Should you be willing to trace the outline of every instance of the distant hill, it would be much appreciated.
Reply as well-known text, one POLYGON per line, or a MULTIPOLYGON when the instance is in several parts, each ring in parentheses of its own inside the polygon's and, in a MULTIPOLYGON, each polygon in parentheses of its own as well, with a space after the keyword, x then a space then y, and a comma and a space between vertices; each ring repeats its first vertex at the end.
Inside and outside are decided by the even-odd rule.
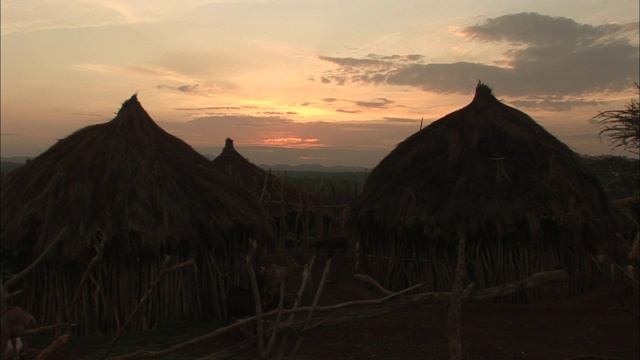
POLYGON ((1 162, 19 163, 23 164, 27 162, 26 161, 34 157, 17 156, 13 156, 11 157, 1 157, 1 162))
POLYGON ((287 172, 291 171, 300 172, 322 172, 337 173, 360 172, 365 172, 366 169, 362 167, 344 166, 338 166, 326 167, 322 165, 318 164, 287 165, 282 164, 272 165, 267 165, 261 164, 260 167, 266 170, 271 170, 275 172, 287 172))
POLYGON ((21 167, 26 164, 24 163, 8 162, 4 161, 4 157, 3 160, 0 164, 0 172, 2 176, 6 175, 16 169, 21 167))
MULTIPOLYGON (((360 172, 365 172, 366 168, 353 166, 333 166, 329 167, 318 164, 287 165, 283 164, 269 165, 261 164, 260 167, 266 170, 271 170, 274 172, 288 172, 292 171, 301 172, 320 172, 337 173, 360 172)), ((16 166, 10 164, 18 164, 17 167, 26 163, 26 161, 34 157, 16 156, 11 157, 1 157, 1 163, 12 163, 7 165, 7 169, 16 166)), ((216 158, 215 156, 207 153, 205 156, 210 159, 216 158)))

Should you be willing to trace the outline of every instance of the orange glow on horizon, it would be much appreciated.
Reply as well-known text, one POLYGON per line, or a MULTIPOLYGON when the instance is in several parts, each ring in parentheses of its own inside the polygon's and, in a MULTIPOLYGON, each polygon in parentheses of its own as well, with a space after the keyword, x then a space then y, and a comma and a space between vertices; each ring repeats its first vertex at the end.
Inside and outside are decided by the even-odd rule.
POLYGON ((315 138, 303 138, 291 136, 285 137, 274 137, 260 140, 253 142, 254 145, 273 146, 289 148, 322 148, 327 146, 319 143, 319 139, 315 138))

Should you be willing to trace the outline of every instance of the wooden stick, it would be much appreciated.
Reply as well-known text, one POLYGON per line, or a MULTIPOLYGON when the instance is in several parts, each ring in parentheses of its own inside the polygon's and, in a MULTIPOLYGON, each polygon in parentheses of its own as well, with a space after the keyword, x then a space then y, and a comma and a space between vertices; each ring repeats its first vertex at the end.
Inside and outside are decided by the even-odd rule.
POLYGON ((58 234, 45 250, 39 255, 37 259, 33 261, 30 265, 19 273, 14 275, 4 283, 4 287, 9 287, 32 270, 41 262, 44 260, 45 255, 49 253, 54 247, 63 237, 67 230, 68 226, 65 226, 58 234))
POLYGON ((270 340, 266 350, 264 354, 263 353, 263 358, 268 357, 275 343, 279 326, 281 321, 283 305, 284 301, 285 286, 284 279, 280 278, 280 295, 277 314, 275 322, 272 327, 272 332, 270 340))
MULTIPOLYGON (((323 290, 323 288, 330 270, 332 260, 330 257, 326 262, 325 268, 322 275, 321 281, 317 290, 316 295, 313 302, 310 310, 305 321, 302 331, 303 332, 307 329, 310 321, 314 313, 318 303, 323 290)), ((297 342, 289 357, 294 358, 302 342, 303 338, 302 334, 300 334, 297 342)))
POLYGON ((167 269, 168 263, 172 257, 171 255, 165 255, 165 259, 161 267, 161 271, 151 284, 149 288, 145 293, 124 323, 119 329, 114 338, 109 345, 107 349, 101 359, 104 360, 107 356, 125 329, 142 306, 150 297, 164 275, 169 271, 173 271, 182 267, 193 264, 193 260, 190 260, 181 264, 179 264, 167 269))
POLYGON ((43 350, 36 356, 35 360, 43 360, 47 359, 60 349, 67 344, 70 338, 70 334, 63 334, 54 340, 48 347, 43 350))
MULTIPOLYGON (((403 294, 414 290, 425 284, 419 284, 380 299, 354 301, 328 306, 317 306, 313 309, 317 312, 334 310, 350 306, 380 304, 384 305, 356 312, 340 317, 329 317, 321 321, 322 326, 327 326, 369 318, 382 315, 404 307, 415 306, 432 302, 448 302, 451 296, 450 292, 412 294, 399 299, 390 305, 384 304, 389 300, 403 294)), ((499 296, 512 293, 514 288, 521 289, 539 286, 551 282, 568 280, 568 276, 565 270, 559 270, 534 274, 529 277, 513 283, 491 288, 483 289, 469 295, 470 300, 483 301, 499 296)), ((130 354, 110 358, 110 360, 129 360, 161 357, 213 339, 228 332, 252 323, 257 320, 255 316, 235 322, 228 326, 219 328, 212 332, 173 346, 164 350, 156 351, 141 350, 130 354)), ((306 327, 307 331, 312 327, 305 326, 306 320, 298 322, 289 322, 279 326, 279 331, 287 330, 302 330, 306 327)), ((281 311, 283 315, 306 311, 310 311, 314 306, 281 311)), ((278 309, 262 315, 267 316, 275 315, 278 309)), ((469 292, 470 284, 464 292, 469 292)))
MULTIPOLYGON (((294 302, 293 310, 297 310, 311 274, 311 270, 315 261, 315 256, 313 256, 308 264, 304 266, 302 282, 298 291, 295 303, 294 302)), ((279 360, 284 356, 284 349, 286 345, 288 335, 286 333, 282 339, 279 351, 276 359, 279 360)), ((296 314, 292 312, 289 317, 288 321, 292 322, 296 314)))
POLYGON ((383 294, 388 295, 394 294, 395 293, 391 291, 387 289, 386 289, 375 280, 369 276, 368 275, 358 274, 354 274, 353 276, 355 280, 365 282, 373 286, 380 292, 383 294))
MULTIPOLYGON (((102 254, 103 246, 102 242, 97 242, 93 245, 96 251, 96 254, 89 263, 78 284, 70 307, 69 312, 75 314, 74 310, 79 296, 81 292, 83 283, 85 282, 91 270, 95 264, 102 258, 102 254)), ((75 317, 75 315, 73 320, 77 320, 75 317)))
POLYGON ((137 352, 109 358, 109 360, 127 360, 151 358, 155 358, 165 356, 169 354, 189 348, 191 346, 199 344, 203 342, 208 341, 228 332, 247 325, 250 324, 256 320, 255 316, 250 318, 240 320, 228 326, 219 328, 214 331, 189 340, 162 350, 156 351, 141 350, 137 352))
POLYGON ((71 327, 75 326, 75 324, 63 323, 58 323, 60 324, 56 324, 25 330, 20 333, 19 337, 23 337, 36 335, 42 333, 51 331, 56 330, 60 328, 71 327))
POLYGON ((264 331, 262 317, 262 304, 260 295, 260 289, 258 288, 257 281, 253 267, 253 258, 255 251, 257 248, 257 242, 251 238, 250 241, 249 252, 246 257, 246 263, 251 284, 253 293, 255 310, 256 315, 258 338, 260 353, 263 354, 264 352, 264 331))
POLYGON ((460 324, 460 316, 463 297, 463 288, 466 275, 466 268, 465 260, 466 256, 465 247, 465 236, 459 233, 458 246, 458 256, 456 268, 455 279, 452 287, 451 298, 448 311, 447 326, 449 357, 452 360, 458 360, 462 359, 462 348, 460 324))
POLYGON ((21 289, 12 293, 4 295, 4 293, 2 296, 2 300, 3 302, 24 292, 25 290, 26 289, 21 289))

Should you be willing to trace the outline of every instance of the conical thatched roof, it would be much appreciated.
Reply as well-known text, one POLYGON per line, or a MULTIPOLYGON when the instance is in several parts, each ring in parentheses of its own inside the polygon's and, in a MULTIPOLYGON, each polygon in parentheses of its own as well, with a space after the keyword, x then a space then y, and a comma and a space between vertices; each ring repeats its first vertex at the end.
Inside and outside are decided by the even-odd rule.
POLYGON ((433 241, 449 240, 448 234, 459 231, 483 232, 491 235, 489 241, 497 240, 506 233, 527 233, 523 237, 533 241, 543 236, 542 223, 546 221, 582 229, 589 235, 587 240, 593 240, 602 233, 610 213, 610 203, 596 176, 585 167, 577 154, 553 136, 526 114, 497 100, 488 86, 479 83, 473 101, 467 106, 444 117, 411 136, 401 143, 373 169, 367 179, 356 209, 356 217, 361 228, 374 224, 387 230, 420 232, 433 241))
POLYGON ((243 232, 248 236, 261 225, 261 212, 256 200, 247 192, 211 169, 209 161, 181 140, 161 129, 150 117, 134 95, 124 103, 114 119, 106 123, 86 127, 61 140, 45 152, 3 179, 1 193, 2 200, 1 243, 3 249, 23 249, 38 254, 53 240, 63 227, 67 227, 66 235, 55 254, 59 259, 83 261, 85 250, 93 253, 92 246, 97 236, 105 240, 105 249, 109 248, 121 255, 150 252, 156 254, 186 252, 194 252, 228 236, 232 231, 243 232))
POLYGON ((241 155, 235 148, 232 139, 226 138, 223 150, 212 162, 213 167, 218 170, 227 173, 233 178, 235 182, 243 186, 258 198, 265 202, 275 201, 278 202, 283 202, 289 205, 296 205, 301 202, 306 203, 309 201, 310 195, 301 188, 292 184, 277 176, 273 175, 265 170, 257 166, 241 155))

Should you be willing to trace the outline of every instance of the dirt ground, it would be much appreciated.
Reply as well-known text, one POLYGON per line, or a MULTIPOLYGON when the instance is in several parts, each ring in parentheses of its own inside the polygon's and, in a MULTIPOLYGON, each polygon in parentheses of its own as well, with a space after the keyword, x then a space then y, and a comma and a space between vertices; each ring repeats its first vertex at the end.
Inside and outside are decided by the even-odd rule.
MULTIPOLYGON (((521 304, 463 303, 461 325, 464 359, 640 359, 640 332, 638 319, 620 308, 620 300, 638 312, 638 298, 630 294, 626 294, 622 286, 592 292, 561 301, 539 304, 521 304)), ((297 355, 297 359, 448 359, 446 331, 447 308, 442 305, 422 305, 416 307, 406 308, 377 317, 331 326, 319 326, 306 333, 297 355)), ((326 284, 321 301, 322 305, 337 304, 345 301, 377 298, 381 296, 362 283, 352 279, 354 263, 348 261, 341 270, 337 281, 326 284)), ((233 340, 222 338, 202 345, 181 354, 197 358, 215 352, 234 344, 233 340)), ((91 351, 70 346, 61 359, 85 358, 91 351)), ((258 358, 255 345, 234 359, 251 359, 258 358)), ((319 281, 322 270, 318 265, 313 273, 315 281, 319 281)), ((296 292, 295 277, 288 288, 288 292, 296 292)), ((309 292, 303 301, 310 303, 314 293, 309 292)), ((204 330, 192 333, 194 337, 209 332, 204 330)))

